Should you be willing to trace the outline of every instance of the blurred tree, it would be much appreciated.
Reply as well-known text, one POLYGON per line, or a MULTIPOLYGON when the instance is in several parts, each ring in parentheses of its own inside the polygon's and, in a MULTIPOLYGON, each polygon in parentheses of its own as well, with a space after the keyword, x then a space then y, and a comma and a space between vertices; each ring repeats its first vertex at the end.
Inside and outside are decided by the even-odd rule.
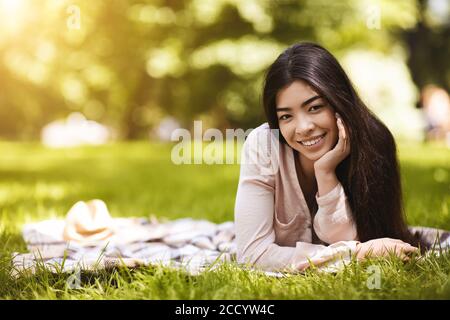
POLYGON ((385 0, 371 1, 344 0, 340 1, 310 0, 186 0, 139 0, 88 1, 48 0, 40 2, 21 0, 0 0, 0 137, 19 138, 37 137, 43 124, 74 111, 81 111, 89 118, 108 124, 117 129, 120 137, 127 139, 141 138, 166 115, 176 116, 186 128, 191 126, 194 119, 204 119, 204 126, 250 128, 264 120, 260 99, 264 71, 283 49, 294 42, 305 40, 317 41, 338 55, 352 48, 367 47, 384 52, 389 52, 396 31, 414 27, 416 20, 417 2, 408 0, 390 1, 385 0), (383 9, 381 18, 382 28, 373 31, 367 25, 373 7, 379 5, 383 9))
POLYGON ((437 85, 445 89, 450 93, 450 3, 445 0, 418 0, 419 10, 419 17, 417 25, 413 28, 402 32, 401 35, 404 38, 410 53, 407 61, 413 80, 418 88, 422 88, 429 84, 437 85))

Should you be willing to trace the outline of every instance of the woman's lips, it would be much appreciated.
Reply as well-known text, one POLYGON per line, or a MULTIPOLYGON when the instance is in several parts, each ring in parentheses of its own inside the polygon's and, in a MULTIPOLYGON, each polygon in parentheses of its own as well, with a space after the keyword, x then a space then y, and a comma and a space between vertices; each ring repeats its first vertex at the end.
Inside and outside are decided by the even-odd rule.
MULTIPOLYGON (((324 139, 326 135, 326 133, 316 138, 319 139, 317 142, 311 145, 307 145, 301 142, 302 141, 297 141, 299 144, 306 148, 311 149, 316 149, 322 146, 324 142, 324 139)), ((310 139, 309 141, 311 141, 310 139)))

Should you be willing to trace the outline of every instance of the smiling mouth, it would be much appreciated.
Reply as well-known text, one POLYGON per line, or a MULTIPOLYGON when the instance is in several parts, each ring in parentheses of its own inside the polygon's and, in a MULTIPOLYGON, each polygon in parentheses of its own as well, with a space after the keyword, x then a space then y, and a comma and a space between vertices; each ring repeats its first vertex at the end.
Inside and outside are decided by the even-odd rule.
POLYGON ((312 146, 317 144, 321 142, 326 135, 326 133, 322 135, 317 137, 318 138, 308 140, 303 142, 304 141, 296 141, 299 143, 304 146, 312 146))

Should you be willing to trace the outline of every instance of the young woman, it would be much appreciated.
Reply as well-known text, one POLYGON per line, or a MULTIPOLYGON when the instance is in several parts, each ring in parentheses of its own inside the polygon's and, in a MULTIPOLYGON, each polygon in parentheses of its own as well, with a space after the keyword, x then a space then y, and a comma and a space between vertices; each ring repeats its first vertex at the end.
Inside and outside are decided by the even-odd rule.
POLYGON ((311 43, 300 43, 287 48, 270 67, 266 75, 263 93, 263 104, 268 122, 251 131, 244 144, 240 176, 235 206, 235 218, 237 258, 240 263, 250 263, 266 270, 280 270, 285 269, 302 270, 313 264, 319 266, 354 255, 360 260, 368 255, 381 256, 393 253, 403 259, 408 259, 408 254, 416 252, 419 240, 410 233, 403 216, 401 183, 394 139, 387 127, 369 110, 359 97, 346 74, 336 59, 324 47, 311 43))

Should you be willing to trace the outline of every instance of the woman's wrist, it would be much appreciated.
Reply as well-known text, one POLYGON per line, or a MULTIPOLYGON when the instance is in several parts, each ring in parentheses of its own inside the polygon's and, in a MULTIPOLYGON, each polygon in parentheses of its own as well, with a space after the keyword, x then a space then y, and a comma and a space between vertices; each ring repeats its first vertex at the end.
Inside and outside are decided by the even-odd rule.
POLYGON ((319 174, 327 175, 335 172, 335 168, 327 166, 326 166, 318 161, 317 160, 314 164, 314 171, 316 175, 319 174))
POLYGON ((327 168, 327 169, 314 166, 314 172, 316 176, 328 176, 334 174, 335 174, 335 169, 331 169, 327 168))
POLYGON ((339 182, 336 175, 334 171, 330 172, 319 170, 314 172, 316 173, 315 174, 318 188, 318 192, 319 196, 322 196, 328 193, 336 187, 336 186, 339 182))

